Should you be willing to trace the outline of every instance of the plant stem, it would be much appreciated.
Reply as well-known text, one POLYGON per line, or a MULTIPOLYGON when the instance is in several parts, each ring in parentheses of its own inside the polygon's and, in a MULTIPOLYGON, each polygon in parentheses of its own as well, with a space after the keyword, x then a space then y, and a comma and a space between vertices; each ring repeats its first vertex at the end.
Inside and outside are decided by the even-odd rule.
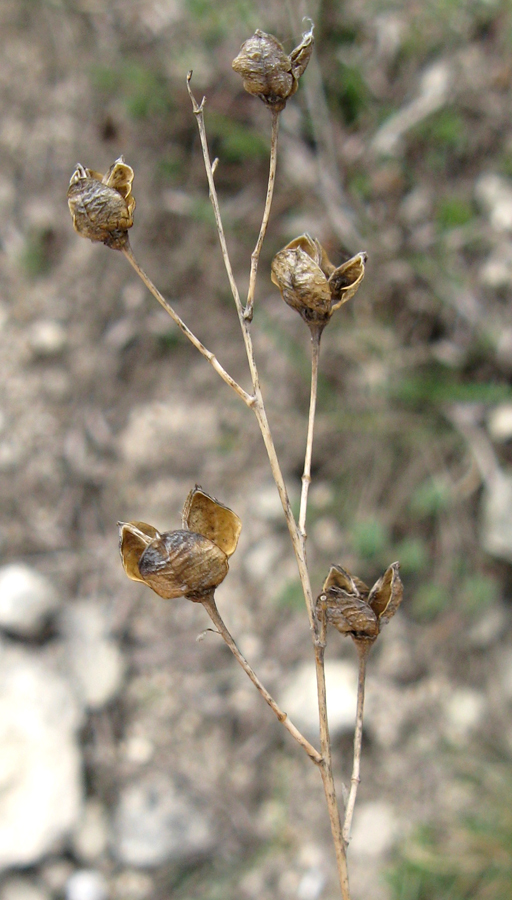
POLYGON ((349 843, 353 815, 358 787, 360 780, 360 771, 365 690, 366 662, 372 645, 371 641, 355 641, 359 659, 359 666, 356 723, 354 737, 354 744, 353 767, 348 798, 346 804, 346 808, 343 829, 343 837, 345 844, 349 843))
POLYGON ((311 334, 312 356, 311 383, 311 388, 308 427, 301 495, 300 506, 299 521, 298 526, 300 535, 304 545, 307 537, 306 530, 306 523, 308 496, 309 488, 311 481, 311 464, 316 408, 318 381, 318 372, 321 332, 317 329, 312 329, 311 334))
POLYGON ((279 112, 272 111, 271 145, 268 184, 264 211, 258 238, 255 248, 251 256, 251 264, 249 285, 246 304, 244 312, 244 316, 246 320, 251 321, 253 316, 253 309, 256 281, 257 272, 261 250, 266 233, 272 201, 275 181, 277 157, 277 148, 279 124, 279 112))
POLYGON ((217 608, 213 593, 201 601, 217 630, 237 660, 279 720, 317 766, 321 766, 323 762, 321 755, 301 733, 281 709, 263 685, 239 649, 235 641, 224 622, 217 608))
POLYGON ((135 259, 131 248, 129 244, 121 250, 148 289, 175 322, 182 332, 208 361, 224 381, 234 390, 247 406, 252 407, 254 403, 254 397, 247 393, 225 370, 212 352, 208 350, 190 330, 156 287, 135 259))
POLYGON ((317 677, 317 684, 320 730, 320 743, 323 760, 321 768, 322 777, 331 826, 331 830, 336 856, 341 892, 343 900, 350 900, 346 846, 343 836, 342 827, 336 795, 332 769, 331 746, 327 715, 325 669, 324 661, 326 641, 326 622, 325 615, 318 615, 318 636, 315 642, 315 653, 317 677))
MULTIPOLYGON (((209 194, 213 209, 224 263, 238 314, 251 375, 254 397, 252 407, 258 422, 269 460, 271 470, 281 501, 296 559, 315 648, 316 671, 319 708, 322 762, 319 766, 322 777, 333 837, 343 900, 350 900, 346 854, 332 770, 331 747, 327 719, 324 656, 324 651, 319 649, 313 596, 305 552, 305 541, 301 536, 292 509, 273 440, 262 395, 250 331, 251 319, 245 316, 234 277, 227 247, 209 152, 204 121, 204 98, 199 106, 193 95, 190 85, 191 71, 187 78, 187 85, 200 136, 204 162, 209 188, 209 194)), ((312 445, 312 434, 308 442, 312 445)))

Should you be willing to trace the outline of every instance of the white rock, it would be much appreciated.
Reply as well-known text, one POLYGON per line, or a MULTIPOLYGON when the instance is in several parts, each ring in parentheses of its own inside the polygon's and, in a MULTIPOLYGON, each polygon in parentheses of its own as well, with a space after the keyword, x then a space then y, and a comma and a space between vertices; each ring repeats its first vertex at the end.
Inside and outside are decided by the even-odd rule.
POLYGON ((18 876, 14 876, 5 880, 0 889, 0 900, 50 900, 50 894, 41 886, 36 884, 31 880, 25 877, 18 876))
POLYGON ((487 172, 480 175, 475 184, 475 197, 489 217, 490 224, 497 232, 512 231, 512 184, 510 180, 494 173, 487 172))
POLYGON ((75 602, 64 609, 61 621, 66 642, 66 664, 73 678, 80 697, 87 708, 96 710, 102 708, 115 697, 122 685, 124 673, 124 662, 118 643, 108 634, 108 612, 105 606, 92 600, 75 602))
POLYGON ((451 96, 450 88, 453 82, 453 72, 451 66, 445 61, 441 60, 434 63, 423 72, 419 84, 418 96, 406 105, 384 122, 377 132, 372 141, 372 147, 377 153, 385 155, 393 154, 399 151, 402 137, 411 129, 445 104, 451 96))
POLYGON ((479 276, 482 283, 490 288, 497 289, 508 287, 512 281, 512 249, 507 240, 506 244, 501 243, 492 252, 482 265, 479 272, 479 276))
POLYGON ((73 838, 73 848, 77 857, 84 862, 92 862, 102 855, 108 847, 108 822, 105 809, 99 801, 92 799, 85 804, 82 817, 73 838))
POLYGON ((65 896, 66 900, 107 900, 108 894, 108 890, 106 881, 104 877, 100 872, 95 870, 83 869, 75 872, 71 875, 66 884, 65 891, 65 896))
POLYGON ((60 601, 56 589, 47 578, 24 564, 14 563, 0 568, 0 627, 10 631, 22 637, 33 637, 37 636, 48 617, 57 607, 60 601))
POLYGON ((127 787, 122 792, 115 816, 114 833, 114 852, 123 863, 131 866, 152 868, 166 862, 180 862, 205 854, 211 850, 214 841, 212 828, 206 817, 183 791, 179 790, 170 779, 154 775, 127 787))
POLYGON ((131 869, 124 871, 113 880, 113 897, 117 900, 146 900, 154 894, 154 885, 151 877, 147 873, 131 869))
POLYGON ((385 802, 374 801, 356 805, 354 814, 352 838, 350 842, 350 852, 361 857, 374 858, 383 856, 395 845, 399 832, 398 820, 392 806, 385 802))
POLYGON ((493 477, 486 483, 482 504, 481 544, 484 550, 491 555, 512 562, 512 474, 498 470, 493 477))
MULTIPOLYGON (((335 661, 327 661, 325 665, 327 701, 330 731, 332 736, 352 730, 354 726, 357 697, 357 666, 347 661, 335 661)), ((297 727, 310 736, 317 735, 319 725, 318 714, 316 668, 314 663, 304 663, 292 674, 284 691, 279 698, 280 705, 297 727)))
POLYGON ((505 697, 508 701, 512 701, 512 648, 508 648, 499 656, 498 669, 502 690, 505 697))
POLYGON ((483 721, 486 707, 486 699, 484 693, 468 688, 455 688, 445 703, 444 716, 444 732, 448 739, 456 744, 463 744, 483 721))
POLYGON ((512 403, 503 403, 493 409, 489 414, 487 422, 489 433, 492 439, 499 442, 503 442, 512 438, 512 403))
POLYGON ((54 848, 75 828, 80 817, 82 800, 81 761, 76 733, 81 723, 75 700, 67 684, 42 657, 19 648, 0 645, 0 868, 32 865, 54 848))
POLYGON ((486 649, 499 640, 502 635, 506 632, 509 621, 509 616, 504 604, 500 602, 496 602, 491 606, 487 607, 471 627, 468 636, 469 641, 473 647, 480 649, 486 649))
POLYGON ((34 353, 40 356, 45 357, 57 355, 66 347, 67 337, 65 329, 59 322, 52 320, 38 320, 32 324, 28 334, 28 338, 30 346, 34 353))

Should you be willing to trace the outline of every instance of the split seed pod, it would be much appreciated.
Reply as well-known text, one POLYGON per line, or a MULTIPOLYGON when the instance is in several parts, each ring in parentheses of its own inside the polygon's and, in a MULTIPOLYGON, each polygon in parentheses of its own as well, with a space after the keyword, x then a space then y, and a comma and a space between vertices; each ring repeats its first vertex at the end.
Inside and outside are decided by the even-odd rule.
POLYGON ((312 22, 310 31, 303 34, 302 41, 288 56, 280 42, 274 36, 257 29, 253 36, 244 42, 239 53, 232 63, 233 69, 242 77, 245 90, 259 97, 272 111, 279 112, 285 108, 287 100, 297 91, 299 79, 306 68, 312 53, 314 41, 312 22))
POLYGON ((283 298, 288 305, 297 310, 311 329, 322 331, 334 312, 342 305, 354 296, 364 276, 367 257, 366 252, 360 252, 341 265, 336 267, 331 263, 322 245, 307 233, 292 241, 274 256, 271 268, 271 279, 280 290, 283 298))
POLYGON ((241 522, 237 515, 196 486, 188 495, 183 511, 183 528, 175 531, 160 533, 152 526, 142 522, 119 523, 121 559, 126 573, 130 579, 143 582, 163 598, 168 599, 184 596, 191 600, 199 602, 212 593, 225 578, 229 568, 228 559, 236 549, 241 529, 241 522))
POLYGON ((135 207, 135 200, 131 193, 134 176, 133 169, 125 163, 121 155, 104 175, 86 168, 78 163, 71 178, 67 194, 68 204, 73 221, 73 225, 78 234, 93 241, 99 241, 114 249, 122 249, 128 242, 128 230, 133 224, 133 214, 135 207))
POLYGON ((327 622, 333 625, 340 633, 349 635, 357 642, 373 642, 380 633, 382 625, 391 619, 399 607, 403 597, 403 587, 399 574, 399 563, 395 562, 389 566, 383 575, 370 590, 359 578, 353 576, 341 566, 332 566, 326 579, 316 605, 318 613, 325 615, 327 622))

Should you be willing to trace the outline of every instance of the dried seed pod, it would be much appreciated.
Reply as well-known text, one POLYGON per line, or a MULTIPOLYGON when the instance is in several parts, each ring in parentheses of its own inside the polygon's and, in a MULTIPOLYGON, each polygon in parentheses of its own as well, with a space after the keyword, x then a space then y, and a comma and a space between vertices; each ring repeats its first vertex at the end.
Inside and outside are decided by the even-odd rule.
POLYGON ((241 521, 233 512, 196 486, 189 494, 183 511, 184 529, 160 533, 152 526, 142 522, 120 523, 120 551, 124 569, 130 579, 143 582, 163 598, 168 599, 184 596, 191 600, 201 602, 224 580, 228 571, 228 558, 236 548, 241 528, 241 521))
POLYGON ((164 533, 151 542, 142 554, 138 564, 142 580, 163 598, 169 599, 181 596, 196 600, 211 592, 225 579, 229 568, 227 555, 215 544, 203 535, 184 530, 164 533))
POLYGON ((217 501, 196 485, 189 494, 184 506, 182 516, 183 527, 189 530, 205 536, 218 546, 229 557, 233 554, 236 548, 241 530, 242 524, 238 516, 230 509, 217 501))
POLYGON ((395 614, 402 600, 403 594, 403 586, 398 573, 400 564, 394 562, 376 583, 371 590, 359 579, 340 566, 332 566, 324 583, 322 591, 317 600, 317 614, 325 616, 326 621, 343 634, 348 634, 357 642, 374 641, 380 632, 381 626, 395 614))
POLYGON ((310 31, 304 34, 301 42, 288 57, 280 42, 274 36, 257 29, 253 36, 244 42, 237 57, 233 60, 232 67, 242 77, 245 90, 258 97, 272 110, 279 112, 284 109, 287 101, 297 90, 299 79, 305 70, 311 56, 314 41, 312 22, 310 31))
POLYGON ((131 192, 134 175, 133 169, 125 163, 123 157, 119 157, 104 176, 78 163, 71 178, 67 194, 68 203, 75 230, 82 236, 94 241, 99 241, 114 249, 122 249, 128 242, 128 229, 132 227, 135 202, 131 192))
POLYGON ((298 311, 310 328, 322 331, 332 315, 341 305, 354 296, 364 276, 367 253, 360 252, 337 268, 331 263, 324 249, 318 241, 305 234, 292 241, 274 256, 271 268, 271 277, 274 284, 279 288, 286 303, 298 311))

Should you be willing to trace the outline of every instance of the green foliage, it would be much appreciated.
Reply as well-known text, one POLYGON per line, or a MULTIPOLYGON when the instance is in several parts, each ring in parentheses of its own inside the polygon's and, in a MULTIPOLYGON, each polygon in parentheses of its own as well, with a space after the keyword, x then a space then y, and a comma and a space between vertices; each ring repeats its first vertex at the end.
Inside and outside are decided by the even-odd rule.
POLYGON ((226 36, 231 34, 234 23, 247 29, 249 33, 257 26, 254 19, 255 13, 254 4, 249 0, 225 0, 221 3, 213 3, 209 0, 184 0, 184 5, 190 18, 194 23, 204 44, 211 47, 218 45, 226 36))
POLYGON ((429 563, 430 556, 427 543, 422 537, 409 537, 394 545, 393 553, 400 562, 401 570, 402 574, 417 574, 425 571, 429 563))
POLYGON ((284 586, 278 594, 275 600, 276 605, 280 608, 295 610, 303 610, 304 606, 304 595, 300 584, 298 580, 294 579, 286 582, 284 586))
POLYGON ((350 126, 355 124, 368 105, 368 89, 359 68, 339 62, 335 81, 336 89, 331 82, 328 92, 332 97, 341 113, 346 124, 350 126))
POLYGON ((487 765, 476 786, 478 790, 478 814, 454 821, 444 828, 421 829, 403 849, 399 858, 387 876, 392 900, 508 900, 512 895, 512 783, 509 770, 487 765))
POLYGON ((410 505, 411 513, 417 518, 423 518, 437 514, 448 506, 451 500, 451 496, 450 487, 446 480, 438 476, 434 476, 428 478, 418 486, 411 496, 410 505))
POLYGON ((424 622, 428 622, 436 618, 438 614, 444 611, 450 599, 450 595, 446 588, 434 582, 426 582, 419 587, 414 595, 410 604, 408 607, 413 617, 418 620, 424 622))
POLYGON ((471 205, 465 200, 454 196, 442 198, 438 204, 436 212, 436 218, 438 225, 442 230, 446 230, 466 225, 474 218, 474 213, 471 205))
POLYGON ((425 412, 425 405, 439 406, 456 402, 477 402, 489 404, 495 404, 512 399, 512 389, 507 382, 500 383, 494 380, 484 381, 477 381, 465 380, 462 374, 446 367, 436 364, 417 368, 416 373, 389 382, 390 395, 404 404, 418 406, 425 412))
POLYGON ((230 117, 215 112, 208 115, 208 126, 210 137, 219 139, 221 148, 218 154, 226 161, 237 163, 267 159, 269 151, 269 143, 267 137, 255 129, 242 126, 230 117))
POLYGON ((155 116, 166 116, 171 112, 174 106, 169 85, 164 77, 158 72, 146 66, 133 62, 124 62, 117 68, 102 66, 95 67, 91 73, 95 89, 106 98, 122 96, 128 117, 135 119, 145 119, 155 116))
POLYGON ((476 572, 467 575, 461 580, 458 586, 458 597, 466 610, 471 613, 475 613, 490 605, 498 600, 501 592, 500 584, 497 578, 491 575, 476 572))
POLYGON ((27 235, 23 249, 20 258, 20 265, 27 275, 31 278, 36 278, 46 274, 51 269, 51 246, 53 242, 53 233, 47 229, 34 229, 27 235))
POLYGON ((389 544, 389 533, 387 528, 382 522, 375 518, 368 518, 354 524, 350 534, 351 542, 354 550, 360 558, 369 561, 376 560, 380 560, 385 550, 389 544))

